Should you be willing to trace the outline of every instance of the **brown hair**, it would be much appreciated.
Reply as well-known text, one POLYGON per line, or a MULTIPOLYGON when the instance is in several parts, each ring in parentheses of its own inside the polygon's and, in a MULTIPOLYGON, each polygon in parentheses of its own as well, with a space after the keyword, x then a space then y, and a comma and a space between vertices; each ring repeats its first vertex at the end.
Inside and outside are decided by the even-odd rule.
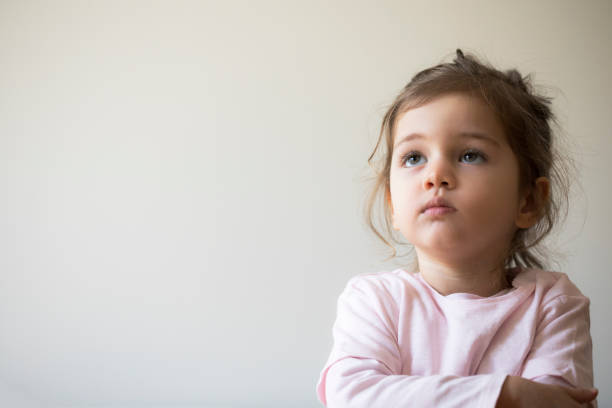
POLYGON ((548 234, 560 218, 564 218, 567 214, 571 160, 556 153, 551 125, 557 125, 551 109, 551 98, 535 93, 529 75, 524 77, 515 69, 502 72, 457 49, 453 63, 442 63, 417 73, 401 91, 384 115, 377 143, 367 162, 376 172, 373 185, 367 198, 365 210, 366 223, 371 229, 394 253, 387 259, 398 256, 392 243, 403 244, 394 237, 391 212, 387 202, 390 195, 389 177, 393 153, 394 128, 400 115, 410 109, 418 107, 443 94, 458 92, 481 98, 497 114, 511 148, 519 161, 519 186, 521 191, 532 186, 536 178, 543 176, 550 180, 551 197, 543 204, 541 217, 535 225, 527 229, 517 229, 504 262, 506 267, 519 266, 544 268, 544 249, 537 245, 548 234), (377 229, 374 208, 377 200, 381 200, 384 211, 382 232, 377 229), (373 158, 382 142, 387 148, 376 169, 373 165, 373 158))

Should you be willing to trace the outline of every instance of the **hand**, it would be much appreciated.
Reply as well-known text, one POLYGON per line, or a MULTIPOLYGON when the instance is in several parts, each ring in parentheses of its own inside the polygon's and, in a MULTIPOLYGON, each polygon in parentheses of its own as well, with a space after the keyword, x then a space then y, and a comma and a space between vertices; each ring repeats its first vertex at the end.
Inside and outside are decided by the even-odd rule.
POLYGON ((586 404, 594 400, 598 393, 597 389, 575 388, 553 385, 543 384, 528 380, 518 376, 508 376, 505 381, 495 408, 529 408, 533 407, 544 408, 575 408, 586 407, 586 404))

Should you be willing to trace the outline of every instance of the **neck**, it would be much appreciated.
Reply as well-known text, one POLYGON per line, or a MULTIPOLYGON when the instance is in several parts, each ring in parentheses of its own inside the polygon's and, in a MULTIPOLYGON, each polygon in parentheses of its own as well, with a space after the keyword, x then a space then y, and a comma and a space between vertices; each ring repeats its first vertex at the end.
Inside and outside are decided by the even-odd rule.
POLYGON ((510 286, 506 278, 506 273, 503 263, 491 261, 483 260, 477 262, 445 261, 441 261, 433 258, 424 253, 417 250, 417 254, 419 270, 424 280, 438 292, 445 296, 454 293, 468 293, 477 295, 483 297, 489 297, 510 286))

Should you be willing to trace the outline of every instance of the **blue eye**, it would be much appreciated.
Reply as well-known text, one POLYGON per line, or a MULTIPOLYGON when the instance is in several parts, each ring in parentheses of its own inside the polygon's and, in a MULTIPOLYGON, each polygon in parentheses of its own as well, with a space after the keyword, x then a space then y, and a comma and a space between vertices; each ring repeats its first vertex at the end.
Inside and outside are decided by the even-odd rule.
POLYGON ((405 155, 402 158, 401 162, 407 166, 410 167, 416 166, 425 163, 425 157, 420 154, 421 153, 415 152, 410 152, 405 155))
POLYGON ((462 154, 460 161, 464 162, 465 163, 480 163, 486 161, 486 159, 485 155, 477 150, 475 150, 471 149, 462 154))

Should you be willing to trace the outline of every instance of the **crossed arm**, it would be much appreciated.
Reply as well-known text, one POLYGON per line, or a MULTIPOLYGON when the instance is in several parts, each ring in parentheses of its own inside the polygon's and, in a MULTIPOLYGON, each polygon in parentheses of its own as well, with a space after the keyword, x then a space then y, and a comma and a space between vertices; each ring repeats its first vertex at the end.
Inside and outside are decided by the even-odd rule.
POLYGON ((491 374, 459 377, 439 375, 429 376, 417 376, 384 374, 387 370, 376 360, 346 358, 334 364, 327 373, 328 382, 332 387, 327 387, 327 408, 360 407, 428 407, 463 408, 467 407, 506 408, 536 407, 575 408, 587 406, 581 404, 593 401, 598 393, 587 388, 575 388, 570 386, 552 385, 526 379, 522 377, 491 374))
MULTIPOLYGON (((543 308, 532 345, 520 375, 512 376, 505 373, 493 373, 468 376, 436 375, 421 376, 400 374, 400 364, 396 361, 400 354, 398 350, 388 350, 384 353, 375 353, 371 356, 363 355, 344 355, 332 364, 324 377, 323 398, 328 408, 350 407, 354 408, 431 407, 458 408, 472 407, 493 408, 551 407, 557 408, 595 406, 596 391, 590 390, 592 383, 591 339, 589 332, 589 301, 584 297, 563 295, 549 301, 543 308)), ((358 342, 382 336, 389 336, 390 341, 395 334, 389 322, 372 322, 372 316, 361 316, 363 320, 363 330, 368 332, 352 333, 344 338, 342 348, 346 350, 351 348, 350 341, 358 342)), ((355 313, 355 307, 342 308, 342 313, 355 313)), ((378 312, 372 312, 384 320, 384 316, 378 312)), ((385 343, 393 344, 394 340, 385 343)))

